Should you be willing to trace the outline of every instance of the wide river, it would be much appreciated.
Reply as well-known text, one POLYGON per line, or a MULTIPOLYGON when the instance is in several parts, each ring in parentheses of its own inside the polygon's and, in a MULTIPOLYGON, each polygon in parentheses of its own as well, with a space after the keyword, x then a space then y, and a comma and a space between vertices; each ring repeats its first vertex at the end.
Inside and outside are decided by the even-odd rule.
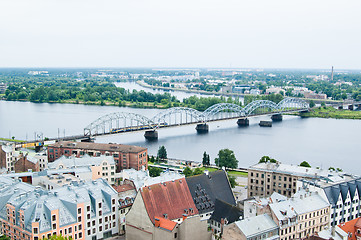
MULTIPOLYGON (((144 132, 128 133, 96 138, 96 142, 112 142, 137 145, 147 147, 151 155, 156 154, 159 146, 165 145, 169 157, 174 158, 201 161, 203 152, 209 152, 212 162, 220 149, 228 148, 234 151, 241 167, 247 167, 258 162, 262 156, 268 155, 284 163, 297 164, 305 160, 315 167, 327 168, 331 166, 341 168, 348 172, 361 175, 361 159, 360 155, 361 143, 360 135, 361 131, 361 120, 344 120, 309 118, 305 119, 294 116, 285 116, 282 122, 276 123, 270 128, 263 128, 258 126, 259 121, 268 117, 250 119, 250 126, 245 128, 238 128, 235 120, 223 121, 210 123, 210 130, 208 134, 201 135, 197 134, 194 125, 162 129, 159 130, 159 140, 155 142, 146 142, 143 136, 144 132)), ((18 139, 34 140, 34 134, 42 133, 44 137, 54 137, 66 135, 77 135, 83 133, 83 128, 96 119, 108 113, 117 112, 132 112, 151 117, 163 110, 155 109, 138 109, 110 106, 79 105, 73 104, 58 104, 0 101, 0 137, 9 137, 14 136, 18 139)))

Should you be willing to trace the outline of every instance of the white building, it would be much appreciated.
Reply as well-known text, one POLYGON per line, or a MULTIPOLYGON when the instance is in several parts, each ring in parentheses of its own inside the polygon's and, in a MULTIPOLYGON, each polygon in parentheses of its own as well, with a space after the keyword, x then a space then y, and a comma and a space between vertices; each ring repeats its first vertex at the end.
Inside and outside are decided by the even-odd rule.
POLYGON ((79 168, 86 167, 90 168, 93 174, 93 179, 101 178, 105 178, 110 184, 114 184, 116 176, 115 175, 116 168, 114 158, 113 156, 108 156, 102 155, 98 157, 90 157, 89 155, 85 155, 79 158, 75 157, 76 156, 67 157, 63 155, 63 156, 53 162, 48 163, 48 169, 62 169, 79 168))

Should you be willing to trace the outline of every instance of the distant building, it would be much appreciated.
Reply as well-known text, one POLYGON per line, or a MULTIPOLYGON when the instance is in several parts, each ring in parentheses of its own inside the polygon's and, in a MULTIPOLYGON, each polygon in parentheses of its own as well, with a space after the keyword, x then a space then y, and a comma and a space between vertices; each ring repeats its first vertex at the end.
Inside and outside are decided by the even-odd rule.
POLYGON ((15 145, 11 144, 13 145, 0 145, 0 168, 5 168, 6 171, 9 172, 15 171, 15 167, 14 165, 17 159, 15 151, 15 145))
POLYGON ((248 168, 248 197, 257 196, 268 196, 275 192, 290 197, 296 192, 297 188, 297 181, 302 178, 309 179, 316 179, 320 178, 329 179, 331 182, 333 178, 338 178, 338 174, 327 170, 312 168, 303 167, 295 165, 283 164, 279 162, 275 163, 266 162, 268 163, 259 163, 248 168))
POLYGON ((322 93, 315 93, 311 91, 307 91, 309 92, 303 92, 304 97, 308 99, 327 99, 327 95, 322 93))
POLYGON ((260 95, 261 93, 262 92, 258 89, 251 89, 249 92, 249 94, 254 95, 260 95))
POLYGON ((64 187, 51 191, 43 190, 20 181, 0 176, 0 187, 2 190, 0 193, 0 215, 1 233, 13 239, 36 240, 47 238, 49 239, 52 235, 60 235, 77 239, 101 239, 110 237, 118 233, 118 199, 117 192, 105 181, 101 179, 91 182, 78 184, 64 187))
POLYGON ((242 240, 276 240, 280 239, 279 236, 279 228, 270 216, 266 214, 261 215, 249 218, 239 221, 237 221, 225 227, 223 232, 222 239, 225 240, 235 240, 233 239, 242 240))
POLYGON ((7 87, 6 83, 0 83, 0 94, 4 94, 7 88, 7 87))
POLYGON ((53 162, 48 163, 48 169, 66 169, 84 167, 89 167, 93 174, 93 180, 100 178, 105 178, 109 184, 114 184, 116 168, 114 158, 113 156, 109 156, 101 155, 98 157, 91 157, 88 155, 84 155, 81 157, 77 157, 73 156, 67 157, 64 155, 53 162))
POLYGON ((100 155, 113 156, 115 161, 118 173, 123 169, 127 169, 131 168, 139 170, 143 167, 147 170, 147 149, 142 147, 134 146, 130 145, 114 144, 108 144, 85 142, 81 142, 61 141, 54 144, 48 146, 48 161, 51 162, 64 155, 67 156, 73 156, 80 157, 86 154, 90 156, 95 156, 99 157, 100 155))
POLYGON ((285 90, 279 87, 269 87, 271 88, 267 88, 265 93, 268 94, 283 94, 284 96, 285 90))

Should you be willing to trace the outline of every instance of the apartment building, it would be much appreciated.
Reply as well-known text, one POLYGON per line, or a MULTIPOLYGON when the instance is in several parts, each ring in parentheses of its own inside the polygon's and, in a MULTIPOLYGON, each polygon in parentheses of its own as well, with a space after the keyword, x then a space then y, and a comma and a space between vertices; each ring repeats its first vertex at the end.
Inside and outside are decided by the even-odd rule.
POLYGON ((90 142, 82 142, 60 141, 48 146, 48 161, 52 162, 64 155, 67 156, 73 156, 80 157, 86 155, 99 157, 100 155, 113 156, 116 164, 116 171, 119 172, 123 169, 127 169, 131 168, 139 170, 143 167, 147 170, 147 148, 129 145, 115 144, 92 143, 90 142))
POLYGON ((52 170, 61 169, 71 169, 89 167, 93 175, 93 180, 100 178, 105 178, 109 184, 114 184, 115 180, 116 165, 113 156, 109 156, 101 155, 98 157, 91 157, 88 155, 84 155, 81 157, 70 156, 70 157, 63 155, 55 161, 48 163, 48 169, 52 170))
POLYGON ((318 192, 321 197, 331 205, 330 220, 332 226, 334 226, 356 219, 361 216, 360 202, 361 200, 360 194, 361 188, 361 178, 350 175, 344 174, 339 178, 332 181, 317 179, 319 180, 300 179, 297 185, 298 189, 318 192))
POLYGON ((14 165, 17 158, 15 150, 15 145, 0 145, 0 168, 5 168, 6 171, 9 172, 15 171, 15 167, 14 165))
POLYGON ((330 217, 330 206, 319 194, 310 192, 300 191, 291 198, 285 201, 280 201, 269 205, 271 212, 271 217, 279 227, 279 232, 280 240, 302 239, 310 235, 323 230, 329 225, 330 217))
POLYGON ((0 225, 1 233, 13 239, 35 240, 49 238, 53 235, 61 235, 75 239, 101 239, 110 237, 118 233, 118 196, 116 191, 103 179, 85 183, 84 182, 50 191, 35 187, 17 180, 12 179, 0 176, 0 199, 0 225))
POLYGON ((268 162, 264 163, 259 163, 248 168, 248 198, 255 196, 270 196, 274 191, 285 196, 290 197, 297 191, 297 181, 302 178, 307 179, 314 179, 323 178, 327 179, 338 174, 326 170, 311 168, 302 167, 295 165, 283 164, 279 162, 275 163, 268 162))

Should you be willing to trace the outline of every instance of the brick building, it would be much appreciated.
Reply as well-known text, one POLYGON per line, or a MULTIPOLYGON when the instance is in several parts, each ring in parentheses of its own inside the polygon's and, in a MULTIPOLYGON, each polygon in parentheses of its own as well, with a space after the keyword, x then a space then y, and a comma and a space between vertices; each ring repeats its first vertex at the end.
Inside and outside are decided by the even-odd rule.
POLYGON ((55 190, 49 191, 23 183, 20 181, 0 176, 0 198, 4 200, 0 202, 0 234, 4 234, 12 239, 33 240, 48 238, 53 235, 60 235, 74 239, 102 239, 118 234, 118 198, 117 193, 105 180, 101 179, 95 181, 66 186, 55 190))
POLYGON ((142 169, 143 165, 147 170, 147 148, 129 145, 115 144, 92 143, 90 142, 82 142, 60 141, 48 146, 48 161, 52 162, 62 156, 73 156, 80 157, 86 154, 90 156, 97 156, 104 155, 108 156, 113 155, 117 168, 117 172, 119 172, 123 169, 127 169, 132 168, 138 170, 142 169))

